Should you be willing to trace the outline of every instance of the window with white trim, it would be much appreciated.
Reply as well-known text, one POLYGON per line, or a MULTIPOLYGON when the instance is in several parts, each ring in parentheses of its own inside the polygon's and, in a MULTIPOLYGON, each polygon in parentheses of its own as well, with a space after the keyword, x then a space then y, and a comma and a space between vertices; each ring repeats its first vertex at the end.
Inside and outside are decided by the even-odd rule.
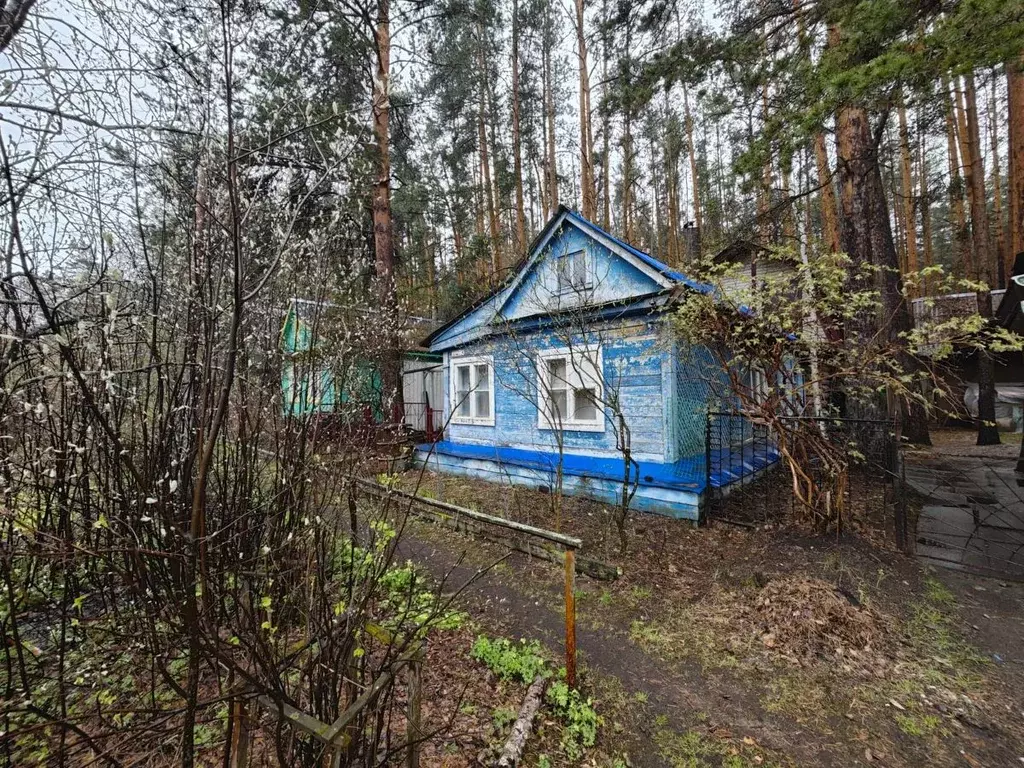
POLYGON ((556 261, 557 289, 560 294, 577 292, 591 288, 593 284, 591 272, 588 268, 588 262, 586 250, 579 250, 560 255, 556 261))
POLYGON ((601 349, 597 345, 575 349, 563 349, 549 350, 539 353, 537 359, 539 402, 539 428, 544 429, 559 429, 577 431, 604 431, 603 392, 601 369, 601 349))
POLYGON ((453 411, 451 421, 456 424, 494 425, 494 388, 493 365, 490 357, 452 359, 451 364, 451 406, 453 411))

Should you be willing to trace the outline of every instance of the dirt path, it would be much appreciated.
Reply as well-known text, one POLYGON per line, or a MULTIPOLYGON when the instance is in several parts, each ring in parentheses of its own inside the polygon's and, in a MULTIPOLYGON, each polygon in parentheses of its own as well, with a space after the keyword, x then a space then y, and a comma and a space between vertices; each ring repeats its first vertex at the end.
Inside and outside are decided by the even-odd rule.
MULTIPOLYGON (((765 712, 755 694, 725 677, 706 675, 695 662, 664 662, 645 653, 631 641, 626 628, 603 626, 597 630, 581 622, 577 630, 577 642, 584 661, 591 671, 617 678, 628 692, 640 694, 653 716, 646 734, 631 734, 631 741, 643 745, 641 753, 631 755, 632 764, 640 766, 665 765, 653 741, 655 719, 683 732, 698 725, 707 731, 729 734, 738 739, 751 738, 759 745, 807 766, 848 766, 858 761, 843 744, 849 743, 838 731, 827 742, 792 720, 765 712)), ((517 586, 530 572, 524 557, 513 554, 509 567, 490 571, 477 578, 465 592, 465 602, 485 626, 499 625, 507 635, 539 639, 555 653, 564 653, 564 615, 555 608, 561 598, 550 585, 533 582, 531 594, 517 586)), ((466 542, 419 538, 414 530, 402 536, 401 557, 411 559, 439 579, 445 578, 450 588, 467 582, 479 573, 475 566, 458 563, 466 542)))

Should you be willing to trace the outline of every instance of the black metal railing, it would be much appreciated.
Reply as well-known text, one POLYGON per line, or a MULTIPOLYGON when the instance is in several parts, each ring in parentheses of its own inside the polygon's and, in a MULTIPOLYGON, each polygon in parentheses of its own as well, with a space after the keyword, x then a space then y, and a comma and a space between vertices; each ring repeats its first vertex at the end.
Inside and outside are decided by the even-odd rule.
MULTIPOLYGON (((800 431, 810 429, 820 431, 831 447, 831 458, 847 468, 847 479, 844 488, 846 506, 891 528, 898 546, 905 550, 908 545, 907 501, 903 478, 903 464, 898 421, 882 419, 847 419, 828 417, 796 417, 781 419, 779 429, 787 434, 779 435, 771 428, 738 414, 727 412, 709 412, 707 416, 705 460, 707 477, 706 514, 724 516, 755 523, 792 512, 797 503, 788 472, 765 472, 780 462, 780 436, 792 447, 798 440, 800 431)), ((822 458, 812 453, 806 457, 805 469, 823 481, 828 470, 822 458)))

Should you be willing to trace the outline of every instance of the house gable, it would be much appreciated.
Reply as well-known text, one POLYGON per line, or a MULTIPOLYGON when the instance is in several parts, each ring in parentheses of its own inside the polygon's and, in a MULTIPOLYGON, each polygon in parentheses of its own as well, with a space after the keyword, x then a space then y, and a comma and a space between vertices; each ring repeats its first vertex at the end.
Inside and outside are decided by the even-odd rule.
POLYGON ((528 257, 513 278, 488 297, 453 320, 426 340, 432 351, 442 351, 467 344, 496 331, 505 323, 563 312, 584 306, 629 305, 643 298, 669 290, 681 283, 697 285, 686 277, 646 254, 613 237, 577 214, 563 207, 552 219, 533 243, 528 257))
POLYGON ((567 212, 536 247, 497 311, 495 319, 502 323, 533 316, 572 310, 584 306, 597 306, 612 303, 626 304, 635 299, 672 288, 674 280, 638 258, 613 239, 600 236, 567 212))

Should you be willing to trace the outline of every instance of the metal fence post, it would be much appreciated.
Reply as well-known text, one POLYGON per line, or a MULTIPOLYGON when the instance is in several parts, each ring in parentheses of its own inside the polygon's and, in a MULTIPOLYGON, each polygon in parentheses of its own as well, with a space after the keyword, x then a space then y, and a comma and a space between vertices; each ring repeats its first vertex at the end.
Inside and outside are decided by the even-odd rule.
POLYGON ((706 413, 705 434, 705 498, 709 501, 711 497, 710 493, 711 489, 711 445, 712 443, 711 436, 712 413, 709 409, 706 413))
POLYGON ((571 548, 565 548, 565 611, 566 633, 565 645, 566 661, 566 673, 567 683, 570 688, 576 688, 576 639, 575 616, 575 551, 571 548))

